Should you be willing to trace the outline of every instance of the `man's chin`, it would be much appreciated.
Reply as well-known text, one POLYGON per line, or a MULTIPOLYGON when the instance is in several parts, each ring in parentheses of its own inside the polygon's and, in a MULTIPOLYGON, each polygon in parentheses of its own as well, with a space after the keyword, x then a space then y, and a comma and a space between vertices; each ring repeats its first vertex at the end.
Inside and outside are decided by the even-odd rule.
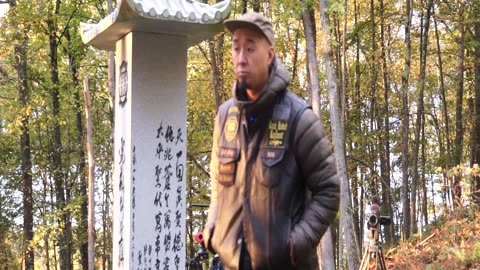
POLYGON ((246 89, 251 89, 251 84, 245 81, 241 80, 239 80, 238 83, 238 89, 242 91, 246 91, 246 89))

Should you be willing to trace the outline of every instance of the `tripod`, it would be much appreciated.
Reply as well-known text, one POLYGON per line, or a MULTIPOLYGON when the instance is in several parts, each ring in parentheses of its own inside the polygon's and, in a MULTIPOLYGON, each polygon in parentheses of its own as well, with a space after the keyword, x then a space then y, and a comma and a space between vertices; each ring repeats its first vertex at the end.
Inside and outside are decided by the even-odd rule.
POLYGON ((365 250, 361 263, 359 270, 365 270, 369 269, 373 266, 375 270, 387 270, 383 253, 379 239, 379 231, 380 224, 377 224, 377 226, 371 226, 369 229, 369 235, 368 233, 369 241, 369 245, 365 250), (370 264, 373 262, 373 265, 370 264))

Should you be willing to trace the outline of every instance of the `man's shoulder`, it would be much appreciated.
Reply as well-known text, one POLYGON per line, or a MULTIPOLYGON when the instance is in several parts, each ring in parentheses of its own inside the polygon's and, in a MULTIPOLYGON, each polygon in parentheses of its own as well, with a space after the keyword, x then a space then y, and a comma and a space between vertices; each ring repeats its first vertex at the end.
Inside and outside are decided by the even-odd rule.
POLYGON ((228 108, 235 104, 234 100, 235 99, 231 98, 221 104, 219 108, 219 111, 225 108, 228 108))
POLYGON ((292 103, 293 106, 295 107, 302 108, 309 107, 309 105, 305 100, 294 93, 290 91, 286 91, 285 95, 285 99, 292 103))
POLYGON ((233 110, 229 108, 236 107, 235 103, 234 98, 230 98, 230 99, 221 104, 218 110, 217 114, 218 114, 222 117, 227 115, 229 111, 231 111, 233 110))

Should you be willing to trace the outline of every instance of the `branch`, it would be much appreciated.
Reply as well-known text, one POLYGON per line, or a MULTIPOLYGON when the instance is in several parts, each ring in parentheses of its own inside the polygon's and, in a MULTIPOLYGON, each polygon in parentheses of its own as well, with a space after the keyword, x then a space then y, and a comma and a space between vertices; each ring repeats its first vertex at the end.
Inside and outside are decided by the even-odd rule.
POLYGON ((386 190, 388 197, 388 198, 392 199, 391 192, 391 187, 386 183, 385 179, 372 168, 365 162, 352 156, 349 155, 346 157, 363 165, 369 169, 372 175, 376 176, 384 185, 388 189, 386 190))
POLYGON ((436 233, 435 232, 421 242, 416 245, 416 247, 422 246, 429 240, 434 237, 436 233))
POLYGON ((0 96, 0 99, 9 100, 15 100, 15 98, 6 97, 4 96, 0 96))
POLYGON ((209 64, 211 67, 212 65, 212 64, 205 51, 198 43, 197 46, 197 47, 201 52, 206 60, 209 64))
POLYGON ((189 154, 187 154, 188 159, 194 163, 203 173, 205 173, 206 176, 210 178, 210 173, 206 170, 205 169, 196 159, 193 155, 189 154))
POLYGON ((58 40, 61 40, 62 38, 65 34, 65 32, 69 30, 70 23, 72 20, 74 16, 78 9, 78 6, 77 6, 70 15, 65 26, 63 30, 58 38, 58 40))

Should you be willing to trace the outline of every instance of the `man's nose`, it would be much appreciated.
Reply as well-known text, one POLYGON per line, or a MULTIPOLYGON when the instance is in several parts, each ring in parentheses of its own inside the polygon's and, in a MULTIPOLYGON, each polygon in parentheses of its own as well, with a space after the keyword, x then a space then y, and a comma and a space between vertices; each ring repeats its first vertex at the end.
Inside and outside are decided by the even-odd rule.
POLYGON ((238 54, 237 57, 237 62, 240 64, 245 64, 246 62, 246 53, 244 49, 241 49, 238 54))

